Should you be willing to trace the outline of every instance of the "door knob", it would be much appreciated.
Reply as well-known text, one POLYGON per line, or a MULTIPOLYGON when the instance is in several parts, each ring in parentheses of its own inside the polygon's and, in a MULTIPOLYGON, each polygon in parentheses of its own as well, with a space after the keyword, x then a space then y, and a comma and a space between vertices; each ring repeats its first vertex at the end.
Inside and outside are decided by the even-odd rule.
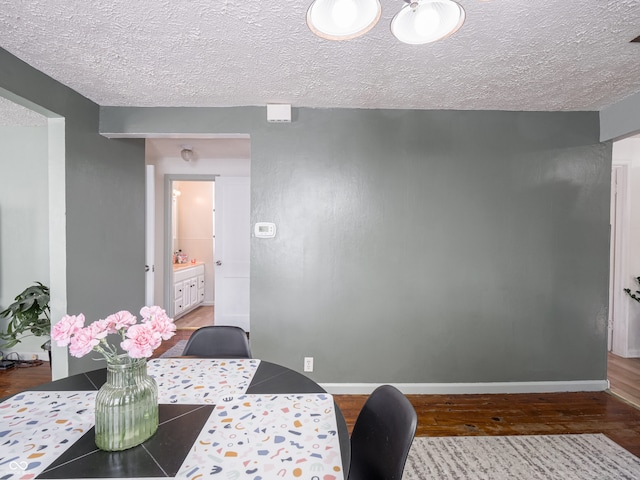
POLYGON ((222 263, 219 259, 217 262, 216 260, 216 265, 219 266, 223 265, 222 264, 222 263))

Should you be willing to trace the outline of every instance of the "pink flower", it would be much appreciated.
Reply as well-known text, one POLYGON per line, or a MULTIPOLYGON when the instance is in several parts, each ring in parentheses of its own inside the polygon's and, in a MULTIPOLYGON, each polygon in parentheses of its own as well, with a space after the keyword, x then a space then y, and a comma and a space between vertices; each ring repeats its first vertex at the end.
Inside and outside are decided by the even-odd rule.
POLYGON ((143 323, 131 326, 126 333, 126 338, 120 345, 129 355, 132 358, 143 358, 150 357, 155 349, 161 344, 162 340, 160 333, 155 331, 152 324, 148 323, 143 323))
POLYGON ((116 333, 112 329, 110 322, 106 319, 102 320, 103 319, 96 321, 91 324, 85 328, 89 328, 93 337, 99 340, 107 337, 107 335, 111 333, 116 333))
POLYGON ((69 346, 69 352, 76 357, 81 357, 94 350, 102 354, 108 362, 119 362, 117 349, 106 340, 110 334, 124 334, 125 338, 120 345, 128 354, 132 358, 141 358, 150 357, 155 349, 160 345, 163 339, 168 339, 175 335, 176 328, 173 321, 160 306, 142 307, 140 313, 143 318, 142 323, 138 324, 135 316, 128 311, 123 310, 96 321, 84 328, 85 317, 82 313, 77 316, 66 315, 53 326, 51 335, 53 340, 60 346, 69 346))
POLYGON ((99 344, 99 339, 94 336, 91 326, 80 329, 74 334, 71 340, 69 350, 71 355, 79 358, 90 352, 93 348, 99 344))
POLYGON ((162 340, 167 340, 175 335, 176 327, 172 319, 166 316, 149 322, 148 322, 152 329, 156 332, 160 334, 162 340))
POLYGON ((109 322, 111 329, 109 333, 117 333, 117 331, 121 329, 126 328, 136 323, 136 317, 128 311, 123 310, 109 316, 105 319, 109 322))
POLYGON ((51 333, 51 338, 56 342, 58 346, 65 346, 69 345, 72 336, 78 332, 84 326, 85 318, 83 314, 79 314, 78 316, 74 316, 66 315, 59 320, 52 328, 51 333))
POLYGON ((167 317, 165 310, 158 306, 150 306, 152 307, 145 306, 140 310, 140 314, 143 318, 144 321, 148 321, 155 318, 167 317))
POLYGON ((175 335, 176 328, 172 318, 167 316, 166 312, 158 306, 149 307, 145 306, 140 310, 140 314, 143 318, 143 321, 150 324, 154 331, 158 332, 161 336, 162 340, 167 340, 175 335))

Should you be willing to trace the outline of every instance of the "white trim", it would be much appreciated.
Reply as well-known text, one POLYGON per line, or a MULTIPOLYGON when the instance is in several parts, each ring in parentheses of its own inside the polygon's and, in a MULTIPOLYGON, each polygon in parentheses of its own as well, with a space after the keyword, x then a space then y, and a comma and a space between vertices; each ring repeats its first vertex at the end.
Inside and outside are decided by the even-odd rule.
POLYGON ((28 361, 37 359, 38 360, 49 362, 49 356, 47 351, 43 350, 37 351, 15 351, 5 352, 5 359, 12 360, 16 360, 16 354, 18 359, 28 361))
POLYGON ((148 163, 145 167, 145 306, 151 306, 156 305, 155 300, 155 166, 148 163))
MULTIPOLYGON (((66 218, 66 141, 65 136, 66 122, 64 118, 49 118, 48 123, 48 162, 49 236, 49 259, 50 315, 52 326, 67 313, 67 244, 66 231, 67 227, 66 218)), ((59 347, 52 341, 51 353, 52 357, 52 380, 68 377, 69 372, 69 358, 66 347, 59 347)), ((27 359, 32 358, 30 353, 27 359)), ((34 352, 40 355, 43 352, 34 352)))
MULTIPOLYGON (((606 391, 609 387, 609 382, 605 380, 583 380, 581 381, 517 382, 458 383, 389 383, 406 394, 496 394, 529 393, 576 392, 591 391, 606 391)), ((320 383, 321 387, 331 394, 369 394, 381 384, 371 383, 320 383)))
POLYGON ((156 133, 134 132, 118 133, 120 132, 100 132, 100 135, 110 139, 146 138, 159 139, 165 138, 172 139, 182 139, 186 140, 191 139, 250 139, 250 134, 232 133, 219 134, 209 133, 156 133))
POLYGON ((622 357, 625 358, 639 358, 640 356, 640 349, 627 349, 627 357, 622 357))
MULTIPOLYGON (((176 181, 209 181, 214 182, 219 175, 205 173, 187 174, 161 173, 157 173, 164 176, 163 214, 164 222, 164 245, 161 251, 163 266, 163 304, 167 314, 175 319, 179 318, 184 313, 182 312, 177 316, 175 315, 174 292, 173 288, 174 282, 174 275, 171 257, 173 244, 173 210, 172 206, 173 198, 173 183, 176 181)), ((157 304, 159 299, 155 298, 157 304)))
MULTIPOLYGON (((612 166, 612 176, 614 175, 615 167, 619 167, 617 199, 617 203, 619 211, 619 226, 620 238, 617 245, 611 245, 611 248, 619 247, 616 253, 617 268, 611 269, 616 276, 615 280, 610 278, 614 285, 627 285, 630 280, 627 267, 629 262, 628 245, 630 222, 630 200, 629 173, 630 163, 626 161, 615 161, 612 166)), ((613 321, 612 353, 627 359, 630 355, 628 350, 629 340, 629 305, 630 301, 619 287, 615 292, 610 292, 613 312, 617 312, 613 321)), ((611 226, 614 221, 610 221, 611 226)))

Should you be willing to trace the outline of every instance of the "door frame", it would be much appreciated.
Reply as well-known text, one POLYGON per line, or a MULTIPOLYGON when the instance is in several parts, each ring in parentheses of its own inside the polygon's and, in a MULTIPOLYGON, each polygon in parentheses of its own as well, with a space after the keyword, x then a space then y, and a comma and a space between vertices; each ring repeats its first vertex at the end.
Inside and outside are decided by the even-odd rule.
POLYGON ((156 304, 154 296, 155 284, 155 210, 155 166, 146 164, 145 167, 145 306, 151 306, 156 304))
POLYGON ((612 166, 611 216, 610 223, 611 232, 610 255, 611 260, 610 267, 609 294, 610 301, 609 308, 609 320, 613 325, 608 328, 612 338, 607 343, 607 350, 610 344, 612 353, 625 358, 630 356, 628 337, 629 319, 629 302, 622 289, 628 282, 629 277, 628 270, 628 245, 630 218, 629 162, 617 161, 612 166), (617 180, 615 186, 616 191, 614 191, 614 180, 617 180))
POLYGON ((164 240, 163 255, 163 281, 164 285, 163 292, 165 309, 168 315, 173 318, 174 313, 173 290, 173 266, 171 261, 172 231, 172 186, 174 181, 210 181, 215 182, 215 179, 221 175, 218 174, 164 174, 164 204, 163 208, 164 216, 164 240))

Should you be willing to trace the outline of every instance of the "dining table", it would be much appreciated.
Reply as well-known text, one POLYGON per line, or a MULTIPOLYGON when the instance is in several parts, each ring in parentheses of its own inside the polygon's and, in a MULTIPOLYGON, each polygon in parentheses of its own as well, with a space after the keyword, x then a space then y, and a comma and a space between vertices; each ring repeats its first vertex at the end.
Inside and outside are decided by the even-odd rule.
POLYGON ((228 359, 175 357, 151 359, 147 363, 148 374, 154 378, 158 386, 159 427, 156 433, 142 444, 123 451, 111 452, 98 449, 95 444, 94 417, 96 392, 106 381, 106 367, 53 381, 16 394, 0 402, 0 479, 95 479, 99 478, 221 480, 343 480, 348 476, 350 456, 349 434, 345 420, 332 396, 313 380, 298 372, 278 364, 259 359, 228 359))

